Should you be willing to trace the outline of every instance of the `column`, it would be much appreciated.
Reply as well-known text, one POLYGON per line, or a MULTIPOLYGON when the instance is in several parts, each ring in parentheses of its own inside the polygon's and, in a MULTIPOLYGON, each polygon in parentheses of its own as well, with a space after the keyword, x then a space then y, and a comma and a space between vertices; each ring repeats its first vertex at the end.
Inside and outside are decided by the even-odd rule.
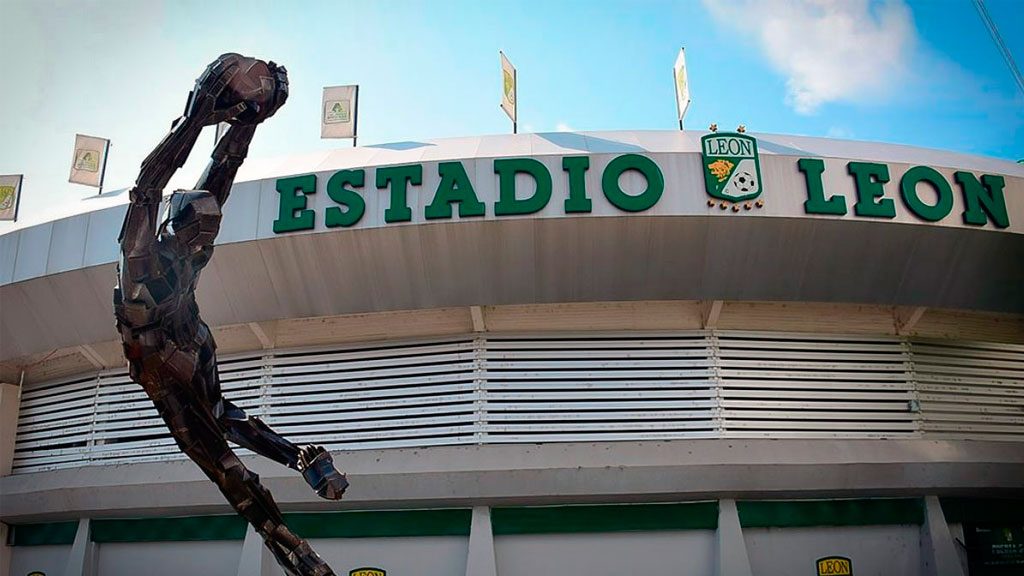
POLYGON ((489 507, 481 506, 472 508, 472 518, 467 561, 466 576, 497 576, 493 537, 489 507))
POLYGON ((752 576, 746 547, 735 501, 731 499, 724 499, 719 501, 719 516, 716 540, 715 576, 752 576))

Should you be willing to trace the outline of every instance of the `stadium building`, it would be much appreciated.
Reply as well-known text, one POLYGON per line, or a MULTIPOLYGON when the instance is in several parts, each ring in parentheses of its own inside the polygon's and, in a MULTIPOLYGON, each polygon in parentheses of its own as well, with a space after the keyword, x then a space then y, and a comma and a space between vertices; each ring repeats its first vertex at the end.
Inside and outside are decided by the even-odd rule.
MULTIPOLYGON (((225 395, 297 443, 324 444, 349 476, 351 487, 342 502, 319 501, 297 473, 248 453, 244 458, 287 513, 288 522, 341 574, 402 576, 785 575, 983 575, 1024 573, 1024 165, 912 147, 778 135, 683 132, 600 132, 489 136, 362 147, 244 165, 226 208, 216 253, 197 291, 202 317, 215 328, 225 395)), ((127 378, 111 305, 124 204, 19 229, 0 235, 0 424, 0 504, 6 537, 1 566, 10 575, 280 575, 261 543, 194 464, 181 455, 140 388, 127 378)))

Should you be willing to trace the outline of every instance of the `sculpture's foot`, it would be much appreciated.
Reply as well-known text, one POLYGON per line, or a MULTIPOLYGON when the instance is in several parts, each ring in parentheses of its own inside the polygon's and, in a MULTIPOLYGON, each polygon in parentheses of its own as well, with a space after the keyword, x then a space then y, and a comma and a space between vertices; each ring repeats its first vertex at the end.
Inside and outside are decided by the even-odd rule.
POLYGON ((300 453, 298 467, 306 481, 320 497, 331 500, 340 500, 348 485, 346 477, 335 468, 332 457, 323 447, 310 445, 304 448, 300 453))
POLYGON ((299 576, 336 576, 332 570, 309 545, 303 539, 295 548, 290 551, 277 554, 279 563, 290 575, 299 576))

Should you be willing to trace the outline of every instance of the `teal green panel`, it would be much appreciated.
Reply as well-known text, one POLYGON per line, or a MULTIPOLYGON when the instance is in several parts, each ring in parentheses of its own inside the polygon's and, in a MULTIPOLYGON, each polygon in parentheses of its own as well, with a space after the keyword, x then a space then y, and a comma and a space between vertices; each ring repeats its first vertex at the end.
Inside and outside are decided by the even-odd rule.
POLYGON ((243 518, 233 515, 187 517, 96 520, 91 521, 91 539, 95 542, 144 542, 230 540, 243 539, 246 531, 246 523, 243 518))
POLYGON ((294 532, 304 538, 355 538, 378 537, 447 536, 468 536, 470 532, 471 518, 471 509, 432 509, 427 510, 373 511, 354 511, 319 513, 293 513, 285 514, 285 521, 294 532))
POLYGON ((694 503, 597 505, 493 508, 491 513, 492 527, 494 535, 554 533, 579 533, 704 529, 717 529, 718 502, 699 502, 694 503))
POLYGON ((14 546, 59 545, 72 545, 79 525, 78 521, 12 525, 8 543, 14 546))
POLYGON ((755 501, 736 502, 741 525, 746 528, 779 527, 840 526, 921 524, 923 520, 923 502, 918 499, 862 499, 856 500, 755 501))

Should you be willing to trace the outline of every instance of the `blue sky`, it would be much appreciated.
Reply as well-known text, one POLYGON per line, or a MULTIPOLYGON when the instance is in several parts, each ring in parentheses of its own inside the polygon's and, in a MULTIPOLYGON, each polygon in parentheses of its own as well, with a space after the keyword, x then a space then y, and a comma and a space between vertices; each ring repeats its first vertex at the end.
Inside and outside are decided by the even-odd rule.
MULTIPOLYGON (((88 2, 7 0, 0 8, 5 31, 0 40, 8 85, 0 94, 0 173, 26 174, 19 225, 72 212, 96 190, 66 182, 75 132, 111 138, 106 189, 130 187, 140 164, 181 111, 194 79, 217 54, 232 51, 276 61, 288 67, 292 89, 289 103, 257 133, 250 159, 296 154, 348 145, 347 141, 319 140, 318 116, 322 86, 360 83, 360 144, 509 132, 510 124, 498 107, 501 86, 497 50, 504 50, 519 71, 520 131, 670 129, 676 126, 671 67, 680 46, 686 45, 693 101, 686 122, 688 128, 704 129, 713 121, 728 129, 743 122, 753 132, 787 133, 911 144, 1016 160, 1024 157, 1024 99, 969 0, 893 1, 845 0, 698 0, 678 2, 523 1, 513 2, 302 2, 114 1, 88 2)), ((985 3, 1016 59, 1024 60, 1024 1, 989 0, 985 3)), ((207 160, 213 134, 202 140, 174 186, 190 187, 207 160)))

